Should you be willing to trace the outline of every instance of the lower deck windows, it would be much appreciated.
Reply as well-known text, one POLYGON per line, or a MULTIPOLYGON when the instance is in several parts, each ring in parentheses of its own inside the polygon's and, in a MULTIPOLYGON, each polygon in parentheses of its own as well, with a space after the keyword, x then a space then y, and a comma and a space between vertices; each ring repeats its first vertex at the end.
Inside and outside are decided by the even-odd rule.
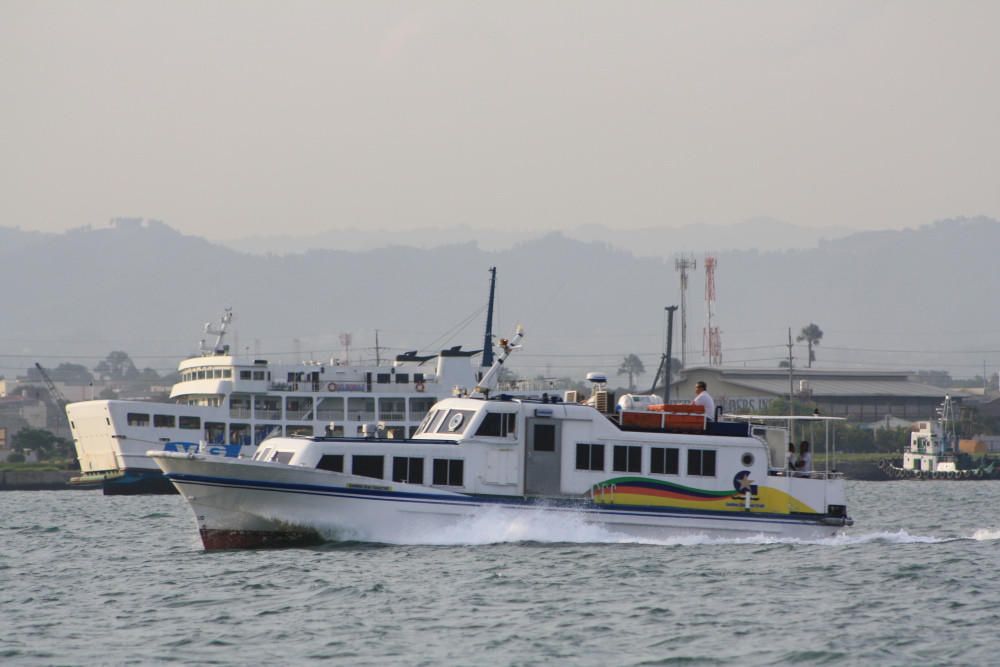
POLYGON ((393 457, 393 472, 392 481, 397 482, 416 484, 423 484, 424 470, 424 461, 422 458, 410 457, 393 457))
POLYGON ((464 461, 455 459, 433 459, 433 479, 432 484, 438 486, 463 486, 464 466, 464 461))
POLYGON ((626 446, 616 445, 613 449, 613 470, 616 472, 624 472, 641 473, 642 446, 626 446))
POLYGON ((375 455, 352 455, 352 474, 360 476, 382 479, 384 478, 384 457, 375 455))
POLYGON ((604 471, 604 444, 599 444, 577 443, 576 448, 576 470, 587 470, 604 471))
POLYGON ((338 472, 344 472, 344 455, 340 454, 341 455, 323 455, 316 467, 317 469, 338 472))
POLYGON ((715 476, 716 472, 716 452, 711 450, 688 449, 688 458, 687 475, 692 476, 715 476))
POLYGON ((675 448, 650 447, 650 474, 656 474, 679 475, 679 450, 675 448))

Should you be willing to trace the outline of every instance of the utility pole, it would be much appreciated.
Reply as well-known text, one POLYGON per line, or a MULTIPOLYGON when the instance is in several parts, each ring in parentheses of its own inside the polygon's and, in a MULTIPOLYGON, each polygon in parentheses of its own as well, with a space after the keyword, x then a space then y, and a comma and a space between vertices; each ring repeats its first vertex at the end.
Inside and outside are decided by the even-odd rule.
MULTIPOLYGON (((789 378, 789 415, 794 417, 794 395, 793 372, 793 359, 792 355, 793 349, 791 330, 789 326, 788 333, 788 344, 789 354, 788 358, 789 378)), ((794 420, 790 419, 788 425, 790 442, 794 442, 794 420)))

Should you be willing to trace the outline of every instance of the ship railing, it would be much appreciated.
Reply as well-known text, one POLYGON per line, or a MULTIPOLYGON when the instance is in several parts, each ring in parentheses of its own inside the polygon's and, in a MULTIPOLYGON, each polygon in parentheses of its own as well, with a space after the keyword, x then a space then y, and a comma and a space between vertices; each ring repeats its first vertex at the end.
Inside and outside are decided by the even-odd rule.
POLYGON ((290 410, 286 411, 286 418, 290 420, 312 421, 313 417, 313 412, 310 408, 309 410, 296 410, 298 411, 290 410))
POLYGON ((277 420, 281 420, 281 410, 257 409, 254 412, 255 419, 277 420))
POLYGON ((376 421, 376 413, 373 411, 356 411, 350 410, 348 413, 348 421, 359 421, 363 422, 368 421, 376 421))
POLYGON ((391 421, 405 421, 406 419, 405 414, 400 412, 382 412, 379 417, 380 420, 391 421))
POLYGON ((229 412, 230 412, 230 417, 236 419, 250 419, 252 413, 251 409, 239 409, 231 408, 229 412))
POLYGON ((317 411, 317 419, 320 421, 339 421, 344 419, 344 411, 335 409, 322 409, 317 411))
POLYGON ((768 471, 768 476, 791 477, 796 478, 824 480, 829 479, 840 479, 844 478, 844 473, 835 471, 814 471, 806 473, 794 471, 784 468, 773 468, 768 471))

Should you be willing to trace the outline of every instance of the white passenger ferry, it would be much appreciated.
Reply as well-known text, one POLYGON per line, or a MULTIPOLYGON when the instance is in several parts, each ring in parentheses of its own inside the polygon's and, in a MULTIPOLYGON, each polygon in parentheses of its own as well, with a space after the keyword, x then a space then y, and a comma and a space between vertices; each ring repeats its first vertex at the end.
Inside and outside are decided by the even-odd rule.
MULTIPOLYGON (((192 507, 205 549, 248 548, 293 544, 324 539, 379 540, 380 529, 404 527, 428 536, 482 510, 573 514, 617 532, 646 538, 687 533, 730 536, 829 537, 849 525, 843 476, 832 472, 789 474, 783 462, 787 431, 746 423, 708 420, 701 406, 664 406, 659 410, 617 410, 607 393, 597 387, 586 404, 568 400, 530 400, 501 395, 489 401, 481 385, 470 395, 443 399, 432 407, 412 439, 285 437, 267 440, 250 459, 229 459, 204 453, 148 452, 192 507)), ((486 385, 517 340, 513 340, 481 383, 486 385)))
MULTIPOLYGON (((281 364, 232 356, 224 340, 233 314, 228 312, 218 328, 205 330, 216 337, 215 346, 203 347, 203 355, 180 362, 181 381, 172 387, 170 403, 114 400, 94 400, 69 404, 67 412, 82 473, 70 483, 102 485, 105 495, 177 492, 145 452, 154 448, 170 452, 200 452, 230 458, 253 456, 264 439, 277 436, 360 436, 378 429, 380 436, 397 440, 412 435, 435 402, 453 394, 454 388, 473 388, 486 371, 471 358, 482 353, 454 347, 429 356, 410 352, 396 356, 391 365, 348 365, 336 361, 281 364)), ((498 390, 529 395, 550 391, 557 383, 542 380, 500 382, 498 390)), ((492 363, 492 341, 484 358, 492 363)), ((486 339, 492 324, 488 316, 486 339)))

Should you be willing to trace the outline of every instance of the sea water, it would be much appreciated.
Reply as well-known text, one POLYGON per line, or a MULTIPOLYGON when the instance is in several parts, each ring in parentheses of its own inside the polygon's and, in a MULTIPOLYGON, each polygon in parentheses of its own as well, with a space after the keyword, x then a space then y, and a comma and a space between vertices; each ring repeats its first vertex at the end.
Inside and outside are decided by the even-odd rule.
POLYGON ((384 543, 329 542, 313 548, 204 552, 188 505, 178 496, 106 497, 95 491, 0 492, 0 665, 368 665, 595 665, 1000 665, 1000 482, 848 482, 849 509, 857 524, 840 537, 811 541, 758 538, 723 540, 694 537, 636 542, 579 521, 488 512, 435 535, 411 534, 404 525, 384 543))

